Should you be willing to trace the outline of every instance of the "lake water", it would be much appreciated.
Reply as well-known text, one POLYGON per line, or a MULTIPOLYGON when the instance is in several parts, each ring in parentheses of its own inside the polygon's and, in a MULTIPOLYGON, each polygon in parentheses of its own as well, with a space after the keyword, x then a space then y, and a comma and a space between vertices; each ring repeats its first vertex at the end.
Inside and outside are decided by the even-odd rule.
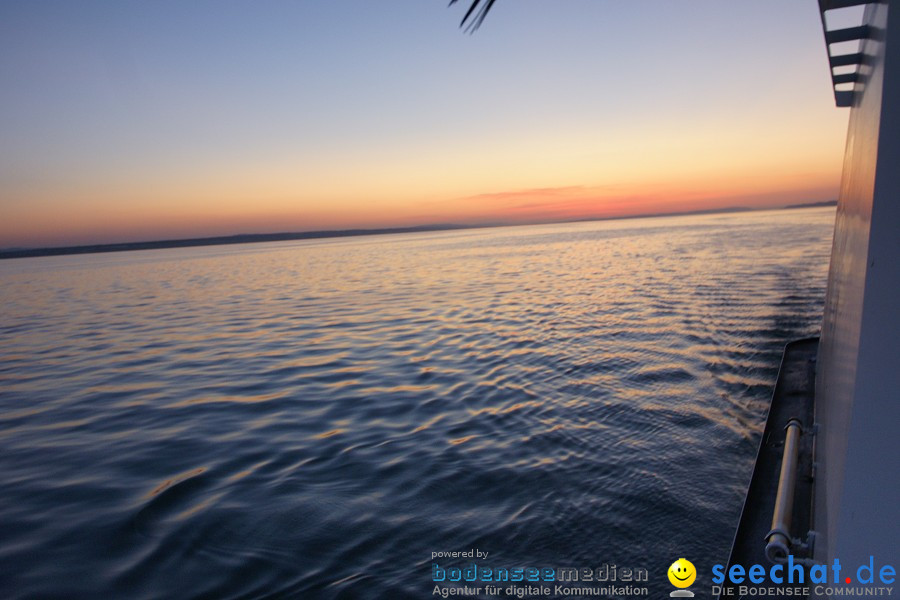
POLYGON ((674 559, 687 556, 700 572, 694 591, 707 596, 711 565, 727 560, 783 346, 788 340, 818 334, 835 211, 829 208, 645 219, 11 260, 0 262, 0 482, 0 597, 10 598, 432 598, 432 567, 466 566, 472 559, 432 559, 432 553, 476 549, 490 554, 480 567, 645 567, 651 597, 665 597, 672 589, 664 573, 674 559))

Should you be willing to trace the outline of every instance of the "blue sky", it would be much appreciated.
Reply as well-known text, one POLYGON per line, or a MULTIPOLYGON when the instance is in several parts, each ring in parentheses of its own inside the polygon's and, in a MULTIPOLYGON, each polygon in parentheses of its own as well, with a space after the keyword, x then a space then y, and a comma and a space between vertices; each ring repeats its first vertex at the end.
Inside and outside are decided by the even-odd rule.
POLYGON ((726 201, 767 205, 795 196, 802 201, 835 196, 847 115, 833 106, 816 2, 500 0, 480 31, 468 36, 457 27, 466 6, 447 7, 442 0, 312 0, 288 2, 34 2, 0 3, 0 202, 8 217, 0 232, 0 246, 113 241, 244 232, 507 219, 512 222, 610 216, 620 212, 675 210, 726 201), (570 210, 554 210, 539 190, 582 190, 565 200, 570 210), (476 209, 480 198, 516 197, 521 201, 476 209), (537 198, 548 210, 524 214, 512 210, 537 198), (769 176, 774 180, 769 188, 754 181, 769 176))

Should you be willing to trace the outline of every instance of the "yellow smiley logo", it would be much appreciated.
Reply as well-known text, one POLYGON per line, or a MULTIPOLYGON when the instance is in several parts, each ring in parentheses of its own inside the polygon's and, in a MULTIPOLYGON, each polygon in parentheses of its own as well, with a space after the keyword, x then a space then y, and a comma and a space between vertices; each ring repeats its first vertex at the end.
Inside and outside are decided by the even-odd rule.
POLYGON ((679 558, 668 568, 668 578, 672 585, 678 588, 687 588, 695 581, 697 572, 693 564, 684 558, 679 558))

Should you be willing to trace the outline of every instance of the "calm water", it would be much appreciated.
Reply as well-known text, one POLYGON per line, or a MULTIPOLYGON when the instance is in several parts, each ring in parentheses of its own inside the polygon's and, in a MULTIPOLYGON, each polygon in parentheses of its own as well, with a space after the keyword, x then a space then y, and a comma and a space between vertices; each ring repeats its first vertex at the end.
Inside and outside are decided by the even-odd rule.
POLYGON ((709 568, 727 557, 784 342, 819 331, 834 209, 803 210, 653 219, 0 261, 0 482, 0 595, 4 598, 431 598, 431 552, 476 549, 491 552, 484 566, 598 567, 606 563, 649 569, 651 597, 666 597, 671 589, 663 574, 674 558, 687 556, 701 572, 694 590, 707 595, 709 568))

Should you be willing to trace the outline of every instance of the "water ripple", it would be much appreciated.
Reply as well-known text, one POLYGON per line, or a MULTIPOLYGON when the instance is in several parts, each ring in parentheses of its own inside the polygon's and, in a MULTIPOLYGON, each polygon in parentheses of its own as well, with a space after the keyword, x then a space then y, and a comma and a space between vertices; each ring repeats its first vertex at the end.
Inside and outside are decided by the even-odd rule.
MULTIPOLYGON (((822 304, 834 211, 821 209, 592 223, 7 261, 0 265, 4 319, 0 332, 0 470, 6 487, 0 510, 0 591, 5 598, 412 598, 430 594, 430 552, 476 548, 492 552, 494 566, 598 566, 606 562, 662 570, 675 554, 706 565, 725 560, 783 343, 817 332, 822 304)), ((650 581, 651 594, 668 594, 664 581, 650 581)))

